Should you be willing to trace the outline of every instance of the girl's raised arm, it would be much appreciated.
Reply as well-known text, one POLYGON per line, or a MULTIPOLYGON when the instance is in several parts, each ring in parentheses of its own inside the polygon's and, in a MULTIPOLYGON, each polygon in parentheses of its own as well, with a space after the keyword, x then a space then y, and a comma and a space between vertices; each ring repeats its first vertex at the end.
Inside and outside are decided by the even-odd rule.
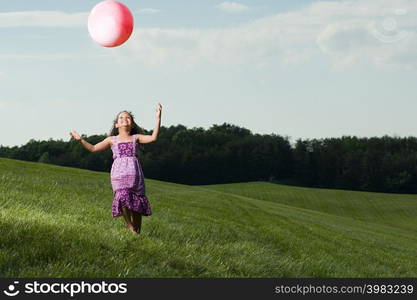
POLYGON ((95 145, 93 145, 82 139, 76 131, 71 131, 70 134, 70 136, 76 140, 81 142, 81 143, 88 151, 92 152, 96 152, 105 150, 111 146, 111 142, 110 137, 108 137, 95 145))
POLYGON ((158 137, 160 128, 161 120, 162 106, 159 102, 156 111, 156 122, 155 127, 152 133, 152 135, 146 135, 138 134, 138 142, 142 144, 151 143, 156 141, 158 137))

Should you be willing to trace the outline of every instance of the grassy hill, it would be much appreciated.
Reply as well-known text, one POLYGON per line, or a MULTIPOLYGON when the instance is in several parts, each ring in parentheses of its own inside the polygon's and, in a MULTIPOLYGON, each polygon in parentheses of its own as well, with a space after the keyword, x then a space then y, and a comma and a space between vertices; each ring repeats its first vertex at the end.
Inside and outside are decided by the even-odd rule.
POLYGON ((259 182, 208 186, 188 186, 146 179, 147 194, 151 202, 154 215, 143 218, 142 234, 136 237, 125 228, 122 218, 111 218, 112 195, 109 174, 56 166, 5 159, 0 159, 0 277, 259 277, 417 277, 417 195, 399 195, 292 187, 259 182))

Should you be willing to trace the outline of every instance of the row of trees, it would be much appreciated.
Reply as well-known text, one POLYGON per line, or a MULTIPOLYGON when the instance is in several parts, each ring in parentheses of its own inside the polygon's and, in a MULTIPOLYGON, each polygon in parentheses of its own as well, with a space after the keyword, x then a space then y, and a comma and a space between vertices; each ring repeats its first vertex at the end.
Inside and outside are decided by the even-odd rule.
MULTIPOLYGON (((259 180, 309 186, 386 192, 417 193, 417 138, 413 137, 402 138, 385 136, 380 138, 360 138, 349 136, 335 138, 298 140, 292 146, 288 138, 273 134, 267 135, 254 134, 247 129, 226 123, 222 125, 214 125, 208 129, 198 128, 189 129, 182 125, 161 127, 158 142, 140 146, 139 156, 146 177, 166 181, 188 184, 209 184, 254 181, 259 180)), ((88 152, 76 141, 51 140, 45 141, 32 140, 20 147, 0 147, 0 157, 42 162, 101 171, 110 171, 112 162, 111 150, 95 153, 88 152)), ((107 135, 94 135, 84 138, 94 145, 104 139, 107 135)), ((152 133, 143 129, 143 135, 152 133)))
POLYGON ((369 138, 360 138, 349 136, 345 136, 341 138, 315 139, 302 141, 298 140, 293 151, 294 163, 294 179, 303 185, 336 188, 385 192, 417 193, 417 137, 402 138, 385 136, 380 138, 375 137, 369 138))

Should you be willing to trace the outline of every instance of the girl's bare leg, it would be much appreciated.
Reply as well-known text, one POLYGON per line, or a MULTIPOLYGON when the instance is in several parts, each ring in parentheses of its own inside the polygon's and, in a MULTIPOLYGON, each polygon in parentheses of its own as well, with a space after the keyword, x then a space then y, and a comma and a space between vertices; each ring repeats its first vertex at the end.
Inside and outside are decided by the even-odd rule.
POLYGON ((131 211, 132 220, 132 224, 135 231, 139 234, 141 229, 142 215, 134 211, 131 211))
POLYGON ((131 218, 132 220, 131 212, 128 208, 124 207, 122 207, 122 214, 127 225, 128 229, 134 233, 136 233, 136 231, 134 225, 132 223, 131 218))

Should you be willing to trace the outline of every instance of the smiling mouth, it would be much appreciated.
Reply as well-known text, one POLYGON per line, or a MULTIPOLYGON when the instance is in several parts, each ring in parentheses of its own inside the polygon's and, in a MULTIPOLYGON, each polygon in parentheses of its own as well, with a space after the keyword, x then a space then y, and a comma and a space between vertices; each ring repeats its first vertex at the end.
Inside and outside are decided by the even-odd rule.
POLYGON ((20 293, 18 292, 20 291, 13 292, 9 292, 6 290, 4 290, 4 293, 8 296, 15 296, 20 293))

